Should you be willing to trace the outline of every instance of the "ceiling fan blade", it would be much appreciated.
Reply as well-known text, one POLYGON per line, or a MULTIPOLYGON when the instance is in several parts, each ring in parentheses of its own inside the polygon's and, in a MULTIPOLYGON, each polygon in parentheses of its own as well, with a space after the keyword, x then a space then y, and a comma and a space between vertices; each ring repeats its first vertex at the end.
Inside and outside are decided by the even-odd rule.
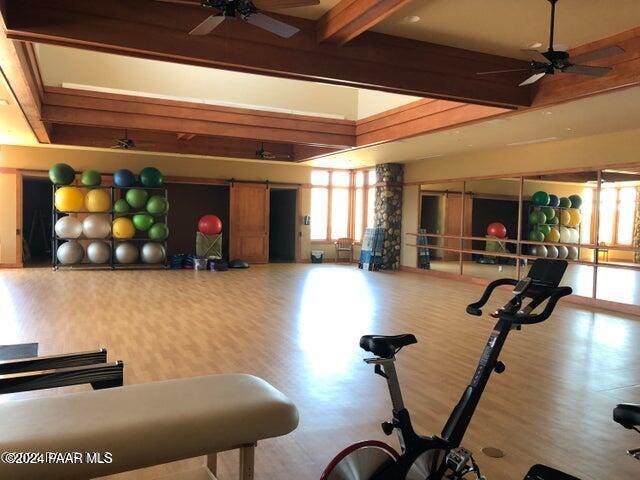
POLYGON ((275 34, 284 38, 289 38, 299 32, 299 29, 261 13, 255 13, 246 17, 246 22, 275 34))
POLYGON ((510 69, 480 72, 476 72, 477 75, 482 75, 497 74, 515 72, 525 71, 529 71, 532 69, 528 67, 526 68, 510 69))
POLYGON ((532 75, 527 79, 518 85, 521 86, 526 86, 532 84, 536 82, 546 75, 546 72, 542 72, 538 73, 535 73, 532 75))
POLYGON ((589 66, 583 65, 571 65, 562 69, 562 72, 567 73, 571 73, 583 75, 596 76, 596 77, 605 75, 611 71, 612 69, 608 67, 589 66))
POLYGON ((522 52, 526 52, 536 56, 536 61, 544 62, 548 62, 548 60, 543 54, 543 53, 535 49, 521 49, 522 52))
POLYGON ((260 10, 272 10, 288 8, 298 7, 319 5, 320 0, 254 0, 254 5, 260 10))
POLYGON ((597 50, 572 57, 570 59, 571 62, 580 63, 587 62, 620 54, 625 52, 625 50, 618 46, 610 46, 597 50))
POLYGON ((189 32, 189 35, 207 35, 210 33, 224 21, 228 17, 222 16, 218 16, 212 15, 207 18, 201 23, 189 32))

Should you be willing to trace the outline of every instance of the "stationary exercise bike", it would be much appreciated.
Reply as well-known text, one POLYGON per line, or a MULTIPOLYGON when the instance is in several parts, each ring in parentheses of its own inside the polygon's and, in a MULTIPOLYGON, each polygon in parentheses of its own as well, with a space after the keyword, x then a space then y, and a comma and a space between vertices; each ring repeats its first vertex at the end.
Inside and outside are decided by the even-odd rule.
POLYGON ((386 378, 393 408, 391 421, 382 423, 383 432, 389 436, 396 430, 401 448, 401 454, 384 442, 370 441, 359 442, 343 450, 329 463, 320 480, 462 480, 473 474, 477 480, 484 479, 471 452, 460 447, 462 440, 492 372, 502 373, 506 367, 498 358, 509 333, 524 326, 542 322, 551 315, 559 299, 572 293, 571 287, 558 287, 568 263, 561 260, 536 259, 527 276, 519 281, 512 279, 500 279, 490 283, 479 300, 466 308, 467 313, 477 316, 483 315, 481 310, 497 287, 507 285, 513 286, 513 298, 501 308, 491 314, 497 321, 485 347, 473 376, 445 425, 441 435, 423 436, 417 434, 412 427, 410 415, 404 404, 395 367, 395 356, 403 347, 417 343, 415 336, 410 334, 391 336, 368 335, 361 337, 360 346, 366 351, 372 353, 375 357, 365 359, 366 364, 373 364, 375 373, 386 378), (546 306, 539 314, 532 313, 546 300, 546 306))

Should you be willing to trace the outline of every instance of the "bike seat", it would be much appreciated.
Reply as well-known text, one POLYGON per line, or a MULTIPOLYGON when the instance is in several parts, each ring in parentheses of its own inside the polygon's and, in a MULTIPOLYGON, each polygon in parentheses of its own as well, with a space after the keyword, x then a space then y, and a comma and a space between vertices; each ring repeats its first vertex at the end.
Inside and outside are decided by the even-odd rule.
POLYGON ((613 420, 628 429, 640 426, 640 405, 634 404, 619 404, 613 411, 613 420))
POLYGON ((375 335, 366 335, 361 337, 360 342, 360 347, 366 351, 370 352, 379 357, 386 358, 393 357, 402 347, 417 343, 416 337, 412 334, 404 334, 400 335, 389 336, 375 335))

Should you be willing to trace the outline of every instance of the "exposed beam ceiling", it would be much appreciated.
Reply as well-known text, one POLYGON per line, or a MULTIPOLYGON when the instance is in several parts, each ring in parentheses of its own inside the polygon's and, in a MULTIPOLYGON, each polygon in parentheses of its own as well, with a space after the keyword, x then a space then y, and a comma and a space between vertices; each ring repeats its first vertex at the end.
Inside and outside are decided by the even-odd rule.
POLYGON ((527 88, 519 88, 511 75, 498 79, 489 79, 476 76, 477 71, 517 68, 527 65, 522 61, 369 32, 365 32, 346 46, 317 44, 315 22, 299 18, 278 16, 283 20, 301 29, 299 33, 287 40, 248 25, 231 22, 222 25, 209 36, 191 36, 186 33, 202 19, 202 8, 186 5, 172 4, 150 0, 103 0, 99 2, 79 2, 72 0, 6 0, 4 12, 8 36, 13 39, 56 44, 120 54, 283 77, 324 82, 412 95, 516 108, 531 104, 531 91, 527 88))
POLYGON ((341 0, 338 4, 319 19, 317 25, 317 31, 318 41, 342 45, 350 41, 386 18, 393 13, 411 2, 413 0, 341 0))

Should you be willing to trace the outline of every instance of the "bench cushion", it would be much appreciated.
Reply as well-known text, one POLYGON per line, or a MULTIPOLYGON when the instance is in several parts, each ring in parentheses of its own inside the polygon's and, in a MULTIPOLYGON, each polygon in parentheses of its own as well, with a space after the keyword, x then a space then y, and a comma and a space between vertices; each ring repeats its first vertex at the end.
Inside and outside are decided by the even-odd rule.
POLYGON ((110 389, 0 403, 0 452, 112 452, 112 464, 83 464, 53 465, 49 464, 11 465, 0 462, 0 478, 23 479, 31 478, 68 479, 91 478, 199 456, 286 434, 297 428, 298 416, 296 408, 284 395, 268 383, 252 375, 224 374, 141 384, 110 389))

